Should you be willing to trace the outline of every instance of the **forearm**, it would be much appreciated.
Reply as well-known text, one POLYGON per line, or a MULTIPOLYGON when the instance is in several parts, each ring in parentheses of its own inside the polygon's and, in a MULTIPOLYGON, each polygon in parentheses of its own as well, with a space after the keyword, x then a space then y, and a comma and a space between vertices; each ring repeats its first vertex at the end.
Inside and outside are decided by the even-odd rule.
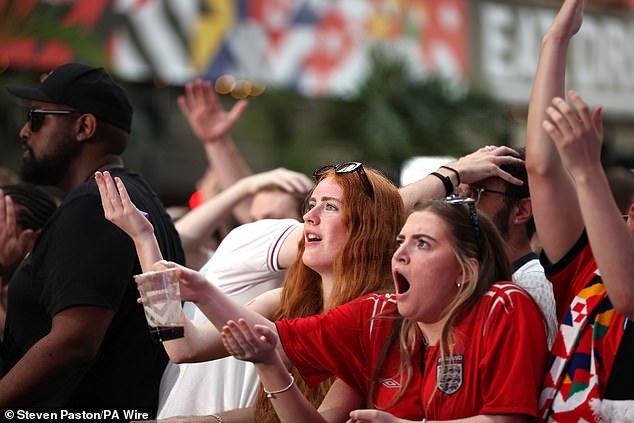
POLYGON ((563 166, 555 145, 543 128, 542 124, 547 118, 546 110, 551 104, 554 97, 562 97, 564 93, 565 73, 568 46, 573 32, 569 28, 574 20, 572 11, 574 4, 570 2, 562 7, 549 31, 544 38, 529 105, 526 138, 526 165, 530 187, 533 214, 540 243, 551 261, 559 261, 578 238, 584 228, 572 180, 563 166))
POLYGON ((184 332, 184 337, 162 342, 171 361, 178 364, 185 363, 193 363, 213 360, 229 356, 222 343, 218 330, 209 323, 198 325, 185 317, 184 332))
MULTIPOLYGON (((399 192, 402 198, 406 210, 412 210, 416 202, 427 199, 442 198, 446 197, 446 188, 441 179, 436 176, 430 174, 417 181, 400 188, 399 192)), ((458 186, 457 174, 447 169, 441 168, 435 171, 435 172, 443 176, 449 177, 453 187, 458 186)))
POLYGON ((208 284, 198 295, 194 302, 203 313, 215 327, 219 332, 229 320, 237 321, 241 318, 245 320, 250 327, 256 324, 267 326, 276 332, 275 324, 257 312, 246 306, 238 303, 223 293, 213 284, 208 284))
POLYGON ((155 263, 163 259, 157 240, 153 232, 148 232, 134 238, 133 239, 142 270, 145 272, 152 271, 155 263))
POLYGON ((593 167, 586 167, 582 169, 583 173, 574 175, 582 214, 591 247, 610 299, 617 311, 629 317, 634 319, 634 286, 631 281, 634 273, 634 242, 632 236, 612 195, 607 178, 601 167, 598 165, 593 167))
POLYGON ((269 364, 261 363, 255 363, 255 367, 260 379, 260 381, 266 392, 272 392, 267 396, 282 423, 292 423, 301 421, 307 423, 324 423, 326 421, 313 405, 305 398, 303 394, 297 386, 278 355, 276 353, 275 361, 269 364))
MULTIPOLYGON (((227 189, 236 182, 241 179, 252 174, 252 172, 230 136, 225 134, 222 139, 211 142, 205 142, 205 150, 208 161, 214 169, 222 190, 227 189)), ((235 206, 234 213, 239 222, 245 223, 250 221, 250 201, 243 201, 235 206)))
POLYGON ((222 224, 224 219, 240 201, 252 194, 249 190, 248 182, 243 178, 224 190, 184 216, 176 222, 175 226, 180 236, 186 255, 188 251, 199 251, 217 228, 222 224))
POLYGON ((21 359, 0 381, 0 409, 33 405, 45 399, 55 392, 68 376, 74 372, 80 364, 88 359, 82 351, 60 345, 49 337, 44 337, 30 348, 21 359))

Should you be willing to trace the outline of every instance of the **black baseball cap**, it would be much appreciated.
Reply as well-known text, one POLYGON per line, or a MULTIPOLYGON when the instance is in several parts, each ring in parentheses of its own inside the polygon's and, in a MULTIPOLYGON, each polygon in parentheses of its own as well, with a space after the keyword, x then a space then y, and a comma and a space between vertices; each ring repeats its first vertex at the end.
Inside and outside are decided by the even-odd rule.
POLYGON ((38 101, 71 107, 83 113, 91 113, 99 120, 113 125, 129 133, 131 129, 132 109, 127 95, 121 86, 114 82, 108 73, 101 67, 94 67, 77 63, 69 63, 60 66, 51 71, 43 82, 37 88, 11 86, 6 88, 12 95, 25 102, 38 101))

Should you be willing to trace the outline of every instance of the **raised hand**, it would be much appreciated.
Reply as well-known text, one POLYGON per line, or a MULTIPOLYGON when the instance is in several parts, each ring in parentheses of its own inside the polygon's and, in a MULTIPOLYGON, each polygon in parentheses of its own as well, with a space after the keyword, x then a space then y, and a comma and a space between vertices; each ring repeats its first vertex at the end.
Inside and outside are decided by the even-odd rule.
POLYGON ((447 165, 459 172, 462 183, 467 184, 476 183, 484 179, 492 177, 498 177, 514 185, 522 185, 522 181, 514 177, 500 168, 500 166, 505 164, 522 163, 517 151, 507 146, 485 146, 447 165))
POLYGON ((180 109, 196 136, 204 143, 213 143, 225 137, 239 118, 248 105, 247 100, 241 100, 235 103, 229 112, 225 111, 222 107, 214 90, 210 81, 196 80, 195 82, 186 84, 185 89, 185 95, 177 97, 177 103, 180 109))
POLYGON ((574 177, 578 172, 586 169, 591 166, 601 166, 600 158, 603 135, 601 113, 602 109, 598 105, 592 112, 588 106, 577 93, 571 90, 568 95, 574 106, 573 107, 560 97, 553 98, 552 104, 547 110, 548 119, 543 122, 543 127, 553 141, 558 151, 564 165, 574 177))
POLYGON ((116 225, 125 232, 138 244, 142 236, 153 236, 153 227, 150 222, 146 217, 132 202, 122 181, 117 176, 113 179, 109 172, 105 171, 103 173, 99 171, 95 173, 95 180, 98 186, 104 211, 105 218, 116 225))
POLYGON ((9 276, 14 271, 30 249, 31 249, 37 237, 38 232, 31 229, 21 229, 17 223, 15 206, 10 196, 5 196, 2 190, 0 190, 0 263, 3 276, 9 276))
POLYGON ((314 181, 309 178, 304 174, 283 168, 278 168, 273 170, 252 175, 244 178, 244 182, 248 185, 250 194, 254 194, 261 190, 273 187, 276 187, 288 193, 305 193, 314 187, 314 181))
POLYGON ((549 30, 549 33, 554 36, 559 37, 562 39, 571 39, 579 30, 583 21, 583 17, 584 7, 587 0, 566 0, 557 14, 549 30))

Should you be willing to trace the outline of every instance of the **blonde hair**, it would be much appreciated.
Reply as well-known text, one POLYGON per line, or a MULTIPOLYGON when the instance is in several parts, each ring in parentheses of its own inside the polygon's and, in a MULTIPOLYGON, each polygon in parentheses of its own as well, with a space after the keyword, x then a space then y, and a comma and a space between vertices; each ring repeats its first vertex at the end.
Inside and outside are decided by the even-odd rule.
MULTIPOLYGON (((449 229, 449 235, 455 255, 465 279, 456 296, 443 313, 447 319, 442 329, 440 338, 441 368, 445 365, 445 358, 453 354, 454 330, 457 322, 468 314, 471 308, 490 288, 497 281, 510 281, 512 276, 512 268, 510 259, 504 247, 504 241, 494 224, 485 215, 476 214, 479 229, 476 233, 468 206, 463 204, 450 204, 441 200, 428 200, 416 204, 412 212, 429 211, 444 221, 449 229)), ((397 402, 403 395, 414 371, 412 354, 417 344, 423 342, 422 335, 415 321, 393 315, 380 317, 396 318, 389 340, 385 345, 382 357, 386 355, 391 345, 398 340, 401 357, 400 369, 405 381, 391 405, 397 402)), ((369 394, 369 403, 374 404, 374 394, 377 381, 375 375, 369 394)), ((381 359, 377 368, 383 364, 381 359)))
MULTIPOLYGON (((342 207, 343 222, 346 229, 346 236, 343 246, 337 253, 333 261, 333 271, 335 279, 329 299, 324 301, 319 274, 305 265, 302 260, 304 249, 304 239, 300 241, 297 255, 293 263, 289 268, 283 284, 280 306, 273 319, 305 317, 318 314, 367 294, 375 292, 385 292, 392 289, 391 262, 396 237, 405 221, 405 213, 402 199, 395 185, 380 172, 369 168, 364 169, 374 189, 374 199, 369 197, 359 176, 355 172, 336 174, 332 169, 320 178, 333 177, 343 190, 342 207)), ((317 408, 321 403, 333 380, 329 379, 313 389, 308 387, 293 367, 292 369, 297 385, 309 401, 317 408)), ((260 387, 255 409, 256 422, 280 422, 272 406, 260 387)))

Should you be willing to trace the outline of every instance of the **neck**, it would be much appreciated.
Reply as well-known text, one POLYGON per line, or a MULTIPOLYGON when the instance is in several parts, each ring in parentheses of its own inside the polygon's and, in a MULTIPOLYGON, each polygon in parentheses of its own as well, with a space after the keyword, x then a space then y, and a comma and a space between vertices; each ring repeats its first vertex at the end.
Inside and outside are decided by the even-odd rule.
POLYGON ((322 276, 321 278, 322 286, 322 295, 323 297, 324 305, 329 302, 332 291, 333 283, 333 278, 330 274, 326 276, 322 276))
POLYGON ((440 339, 442 332, 442 330, 446 323, 448 316, 446 316, 437 322, 431 323, 417 322, 418 325, 423 335, 426 345, 433 345, 437 344, 440 339))
POLYGON ((506 237, 505 242, 510 260, 514 261, 520 258, 533 251, 530 241, 526 236, 525 227, 521 227, 515 228, 518 230, 510 230, 506 237))
POLYGON ((66 179, 57 186, 66 193, 71 191, 81 184, 91 179, 96 171, 104 171, 123 167, 123 162, 120 156, 110 154, 98 158, 97 160, 92 161, 86 160, 84 165, 80 164, 76 167, 71 164, 68 168, 73 169, 66 179))

